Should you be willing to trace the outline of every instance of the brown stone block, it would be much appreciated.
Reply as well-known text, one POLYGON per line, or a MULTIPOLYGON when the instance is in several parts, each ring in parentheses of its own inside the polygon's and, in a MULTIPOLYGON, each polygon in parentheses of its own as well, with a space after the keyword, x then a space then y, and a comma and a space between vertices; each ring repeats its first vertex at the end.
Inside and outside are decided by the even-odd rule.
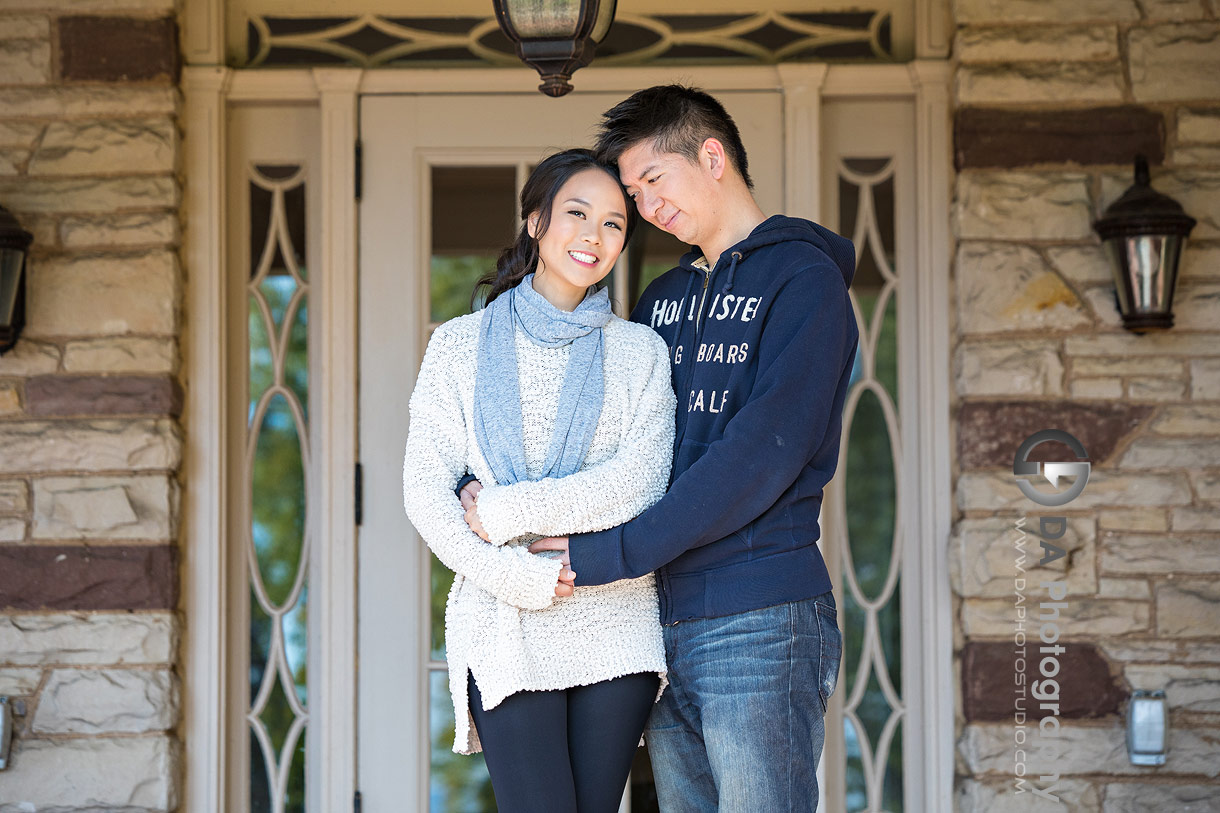
MULTIPOLYGON (((1151 414, 1153 406, 1109 403, 1088 404, 1065 401, 1022 401, 986 402, 977 401, 963 403, 958 412, 958 457, 962 469, 1001 467, 1011 467, 1018 447, 1029 436, 1043 429, 1060 429, 1076 437, 1083 445, 1094 465, 1104 463, 1123 439, 1151 414)), ((1065 446, 1054 442, 1041 444, 1033 451, 1029 460, 1041 462, 1077 459, 1065 446)))
POLYGON ((179 415, 182 404, 182 393, 178 381, 170 376, 44 375, 29 379, 26 383, 26 409, 28 414, 41 416, 70 415, 90 416, 124 414, 179 415))
POLYGON ((967 722, 1013 720, 1017 698, 1024 697, 1023 708, 1030 719, 1036 720, 1050 715, 1031 694, 1033 681, 1044 679, 1039 667, 1043 658, 1052 657, 1059 661, 1059 671, 1055 678, 1059 683, 1059 716, 1068 719, 1095 718, 1118 714, 1121 706, 1129 698, 1129 689, 1111 674, 1108 662, 1092 643, 1059 642, 1064 651, 1060 654, 1044 654, 1038 651, 1043 644, 1038 637, 1039 625, 1034 610, 1034 617, 1027 623, 1028 635, 1024 656, 1025 685, 1019 686, 1016 681, 1019 654, 1013 642, 967 642, 961 656, 963 711, 967 722))
POLYGON ((1048 163, 1074 163, 1082 165, 1112 164, 1129 165, 1136 154, 1144 154, 1153 165, 1163 163, 1165 152, 1165 122, 1161 114, 1139 106, 1129 105, 1086 109, 1024 110, 967 107, 956 110, 954 126, 956 168, 1009 168, 1048 163))
POLYGON ((170 545, 144 546, 60 546, 0 545, 0 610, 129 610, 174 609, 177 599, 176 552, 170 545))
POLYGON ((176 24, 172 18, 149 19, 114 16, 65 16, 58 19, 59 50, 61 62, 61 78, 71 81, 108 81, 112 82, 157 80, 171 82, 177 79, 179 63, 176 24))

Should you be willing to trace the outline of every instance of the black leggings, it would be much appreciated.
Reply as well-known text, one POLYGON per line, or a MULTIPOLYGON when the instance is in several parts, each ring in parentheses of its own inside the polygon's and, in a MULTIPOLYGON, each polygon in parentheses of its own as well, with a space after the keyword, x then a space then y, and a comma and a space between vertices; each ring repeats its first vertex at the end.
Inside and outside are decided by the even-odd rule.
POLYGON ((472 675, 467 679, 471 711, 484 750, 499 813, 612 813, 617 810, 639 740, 655 699, 660 679, 656 673, 637 673, 583 687, 554 691, 521 691, 510 696, 489 712, 483 709, 481 696, 472 675))

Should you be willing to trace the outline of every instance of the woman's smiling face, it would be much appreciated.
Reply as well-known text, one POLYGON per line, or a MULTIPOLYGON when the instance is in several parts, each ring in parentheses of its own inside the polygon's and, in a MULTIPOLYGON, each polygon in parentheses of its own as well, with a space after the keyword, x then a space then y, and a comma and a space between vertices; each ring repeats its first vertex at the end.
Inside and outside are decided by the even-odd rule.
MULTIPOLYGON (((628 204, 619 183, 603 170, 590 168, 573 175, 561 186, 552 204, 549 227, 538 241, 540 261, 534 276, 533 288, 562 310, 572 311, 582 301, 589 287, 601 281, 612 269, 624 246, 628 204)), ((537 238, 538 214, 534 213, 527 220, 529 234, 537 238)))

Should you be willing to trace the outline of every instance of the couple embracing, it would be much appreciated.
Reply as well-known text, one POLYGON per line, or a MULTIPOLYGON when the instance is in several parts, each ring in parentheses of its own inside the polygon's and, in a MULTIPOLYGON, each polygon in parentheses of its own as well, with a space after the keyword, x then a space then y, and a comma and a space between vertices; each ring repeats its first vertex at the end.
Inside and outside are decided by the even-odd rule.
POLYGON ((446 607, 446 639, 459 754, 483 750, 501 813, 609 813, 616 810, 641 733, 647 740, 662 812, 759 813, 816 809, 826 702, 835 685, 842 647, 829 575, 817 545, 822 494, 837 465, 842 410, 859 336, 847 293, 855 264, 851 242, 810 221, 763 213, 755 201, 739 130, 717 99, 695 89, 670 84, 640 91, 605 113, 595 149, 559 152, 539 163, 521 192, 521 233, 484 280, 487 307, 439 326, 430 340, 411 400, 403 483, 407 513, 433 552, 456 574, 446 607), (639 216, 693 247, 678 265, 648 286, 629 322, 615 317, 601 280, 611 271, 639 216))

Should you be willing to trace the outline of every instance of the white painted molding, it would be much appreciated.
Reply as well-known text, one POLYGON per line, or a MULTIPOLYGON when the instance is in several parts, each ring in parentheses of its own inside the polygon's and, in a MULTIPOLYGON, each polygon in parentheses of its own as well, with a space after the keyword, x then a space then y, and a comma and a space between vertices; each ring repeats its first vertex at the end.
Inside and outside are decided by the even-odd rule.
POLYGON ((950 56, 953 31, 952 16, 949 0, 915 0, 915 55, 918 60, 944 59, 950 56))
POLYGON ((317 413, 321 416, 315 470, 325 473, 318 485, 318 540, 325 543, 315 546, 311 582, 321 615, 311 614, 320 631, 315 674, 321 685, 311 708, 314 736, 323 735, 316 748, 310 749, 310 810, 350 811, 356 782, 357 545, 354 511, 354 465, 357 459, 357 301, 358 257, 357 211, 354 192, 355 144, 358 137, 358 95, 362 69, 335 68, 311 71, 320 99, 321 126, 320 221, 322 225, 320 268, 315 277, 323 340, 319 344, 317 413))
POLYGON ((909 703, 922 717, 922 722, 906 729, 906 743, 921 752, 923 797, 913 801, 919 810, 952 810, 954 772, 955 682, 952 660, 953 634, 948 558, 952 513, 949 341, 951 311, 949 270, 952 244, 949 219, 952 170, 950 64, 939 60, 918 60, 908 65, 916 90, 917 248, 918 304, 920 406, 917 433, 921 476, 916 497, 921 505, 918 552, 924 589, 919 592, 918 619, 923 631, 922 647, 917 659, 920 687, 909 703))
POLYGON ((185 775, 184 809, 204 813, 224 810, 225 791, 227 619, 226 559, 227 485, 227 408, 225 283, 226 231, 226 91, 233 73, 222 67, 186 67, 183 74, 184 168, 185 172, 183 260, 187 286, 183 349, 186 386, 183 422, 185 428, 183 518, 180 546, 183 559, 183 727, 185 775))
POLYGON ((225 6, 224 0, 183 0, 181 9, 179 30, 182 37, 183 56, 188 65, 197 65, 220 66, 224 64, 225 6))
POLYGON ((821 90, 828 72, 828 65, 816 63, 788 63, 777 66, 784 93, 785 162, 784 167, 784 213, 790 216, 807 218, 816 222, 820 217, 821 177, 821 90))

